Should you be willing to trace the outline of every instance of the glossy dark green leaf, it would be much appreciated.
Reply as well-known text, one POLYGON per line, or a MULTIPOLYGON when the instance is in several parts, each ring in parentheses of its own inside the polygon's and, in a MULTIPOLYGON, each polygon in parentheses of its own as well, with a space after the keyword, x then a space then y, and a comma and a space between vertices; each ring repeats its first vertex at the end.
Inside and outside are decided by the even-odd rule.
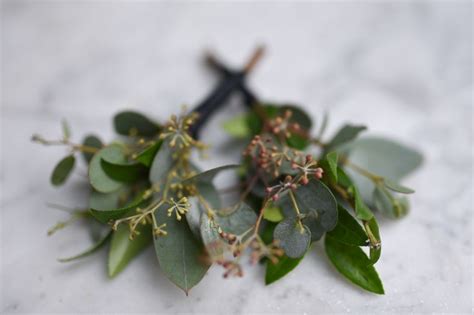
POLYGON ((59 186, 65 183, 65 182, 69 176, 74 167, 75 163, 75 159, 74 155, 69 155, 61 160, 56 166, 51 176, 51 183, 55 186, 59 186))
POLYGON ((331 231, 326 234, 330 236, 338 241, 348 245, 357 246, 364 246, 368 245, 368 238, 364 230, 361 226, 355 219, 345 208, 339 205, 338 208, 338 221, 336 227, 331 231))
POLYGON ((150 168, 149 177, 150 182, 156 185, 163 184, 175 161, 173 158, 173 151, 170 146, 169 141, 163 141, 159 149, 155 155, 152 163, 150 168))
POLYGON ((151 225, 147 224, 136 227, 139 234, 135 236, 133 240, 129 239, 130 232, 128 226, 124 225, 120 225, 117 230, 113 232, 110 249, 109 248, 108 267, 108 274, 110 278, 114 277, 118 274, 139 254, 147 247, 151 244, 153 239, 151 225))
MULTIPOLYGON (((100 149, 104 146, 102 142, 99 138, 94 135, 89 135, 84 139, 82 144, 87 147, 98 149, 100 149)), ((82 154, 87 164, 89 164, 91 160, 94 155, 93 153, 83 152, 82 153, 82 154)))
POLYGON ((375 240, 377 244, 375 245, 371 245, 370 250, 370 260, 372 264, 375 264, 379 259, 381 255, 381 241, 379 229, 378 224, 374 216, 373 218, 366 223, 368 229, 369 229, 368 233, 370 232, 372 236, 375 240))
POLYGON ((140 163, 116 163, 110 162, 106 159, 102 159, 101 164, 102 168, 107 175, 114 180, 126 183, 134 182, 146 176, 147 168, 140 163))
POLYGON ((103 158, 111 162, 118 163, 125 163, 126 161, 122 149, 119 145, 114 144, 109 146, 102 149, 95 154, 92 159, 89 166, 89 180, 92 187, 98 191, 103 193, 107 193, 115 191, 119 189, 123 186, 123 183, 119 181, 113 179, 108 176, 103 169, 101 161, 103 158))
POLYGON ((327 145, 326 147, 326 151, 328 151, 344 144, 353 140, 363 131, 367 129, 365 126, 357 125, 353 125, 347 124, 341 128, 327 145))
POLYGON ((384 291, 382 283, 374 267, 369 259, 360 247, 348 245, 344 244, 329 236, 325 237, 325 247, 326 253, 332 263, 340 273, 350 281, 364 289, 377 294, 384 294, 384 291))
POLYGON ((365 203, 362 199, 358 190, 354 185, 351 190, 353 194, 354 198, 355 207, 355 211, 357 218, 368 221, 369 220, 373 218, 373 214, 372 212, 365 203))
POLYGON ((274 233, 274 239, 279 241, 279 245, 285 252, 288 257, 293 258, 298 258, 303 256, 306 252, 310 244, 311 240, 311 231, 307 226, 303 225, 301 226, 298 219, 294 217, 290 217, 285 219, 279 223, 275 228, 274 233))
POLYGON ((296 267, 304 257, 304 256, 297 258, 291 258, 285 255, 280 257, 277 263, 273 264, 270 260, 267 260, 266 266, 265 281, 265 285, 269 285, 273 283, 282 278, 296 268, 296 267))
POLYGON ((151 165, 156 154, 160 148, 163 141, 159 141, 148 147, 136 155, 135 160, 136 160, 144 165, 149 168, 151 165))
MULTIPOLYGON (((356 140, 341 149, 352 163, 373 173, 399 183, 401 179, 419 167, 422 162, 422 155, 418 152, 411 148, 392 140, 374 137, 365 137, 356 140)), ((370 200, 375 185, 372 181, 352 170, 347 167, 347 170, 357 186, 364 200, 370 200)))
POLYGON ((57 259, 60 262, 68 262, 83 258, 88 256, 94 253, 104 246, 110 238, 112 234, 112 231, 108 233, 102 238, 100 240, 84 251, 76 255, 70 257, 57 259))
POLYGON ((411 194, 415 192, 413 189, 403 186, 391 180, 385 178, 383 181, 384 181, 384 183, 385 187, 393 191, 400 193, 407 194, 411 194))
POLYGON ((114 126, 117 133, 122 135, 129 136, 138 136, 151 137, 157 135, 160 130, 159 125, 142 114, 134 111, 125 111, 119 113, 115 115, 114 120, 114 126))
POLYGON ((189 290, 198 283, 204 276, 209 267, 204 262, 203 256, 205 252, 201 243, 195 238, 188 225, 184 220, 179 221, 173 216, 168 218, 166 207, 160 207, 155 214, 158 224, 166 223, 167 236, 159 236, 154 238, 154 244, 155 250, 159 263, 161 269, 172 282, 188 294, 189 290))
MULTIPOLYGON (((311 180, 308 184, 297 188, 294 194, 298 206, 300 211, 304 216, 302 220, 305 225, 309 227, 312 241, 316 241, 320 239, 324 233, 331 230, 336 226, 337 220, 337 204, 335 198, 327 186, 320 181, 316 180, 311 180)), ((283 195, 278 203, 286 217, 294 217, 297 215, 288 193, 285 195, 283 195)))
POLYGON ((323 168, 325 171, 324 176, 328 176, 330 180, 330 182, 335 183, 339 182, 338 181, 338 156, 337 152, 333 151, 333 152, 328 153, 325 158, 319 161, 319 166, 323 168))

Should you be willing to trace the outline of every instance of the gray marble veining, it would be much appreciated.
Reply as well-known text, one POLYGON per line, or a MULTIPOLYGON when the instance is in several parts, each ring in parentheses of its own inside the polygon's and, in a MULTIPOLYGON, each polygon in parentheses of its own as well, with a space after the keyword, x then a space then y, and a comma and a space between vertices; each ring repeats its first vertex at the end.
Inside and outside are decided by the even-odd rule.
MULTIPOLYGON (((465 1, 437 2, 378 2, 373 1, 220 3, 208 2, 2 1, 1 36, 2 69, 0 202, 1 206, 1 284, 0 311, 6 313, 97 312, 206 313, 421 313, 425 312, 472 313, 472 222, 473 200, 472 3, 465 1), (46 208, 47 201, 78 207, 84 206, 86 193, 81 183, 86 170, 82 165, 68 185, 59 189, 50 188, 48 181, 53 164, 64 154, 64 149, 40 147, 29 142, 30 136, 37 132, 52 138, 60 133, 59 120, 65 116, 73 127, 73 136, 79 139, 87 132, 99 133, 106 139, 112 139, 110 116, 125 107, 147 111, 163 119, 183 104, 196 104, 216 82, 216 77, 201 64, 204 49, 214 49, 232 64, 239 65, 258 42, 267 44, 268 53, 251 77, 250 84, 265 99, 300 103, 317 119, 327 110, 331 117, 330 133, 345 120, 368 124, 371 134, 383 134, 420 148, 426 158, 423 167, 405 182, 418 190, 412 199, 412 213, 400 222, 382 220, 383 255, 377 267, 386 287, 386 296, 375 296, 357 289, 339 276, 329 264, 319 243, 293 273, 276 284, 264 287, 262 267, 246 268, 246 277, 235 280, 223 280, 220 268, 211 268, 204 280, 187 297, 172 285, 159 270, 152 250, 144 253, 116 279, 110 281, 105 274, 105 251, 73 264, 58 264, 55 259, 83 249, 90 240, 80 224, 49 238, 44 233, 54 222, 65 218, 65 214, 46 208)), ((200 162, 205 168, 238 161, 238 155, 225 149, 226 136, 220 131, 221 122, 242 110, 236 103, 214 117, 202 136, 213 144, 212 159, 200 162)))

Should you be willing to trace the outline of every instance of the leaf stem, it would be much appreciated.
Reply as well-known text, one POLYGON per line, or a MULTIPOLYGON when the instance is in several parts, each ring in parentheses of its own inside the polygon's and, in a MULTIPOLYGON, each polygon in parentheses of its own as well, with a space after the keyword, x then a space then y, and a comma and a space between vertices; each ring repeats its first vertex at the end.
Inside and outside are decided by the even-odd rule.
POLYGON ((296 201, 296 199, 292 190, 290 188, 289 193, 289 195, 293 206, 297 214, 298 224, 300 228, 300 232, 303 233, 304 231, 304 227, 301 221, 301 213, 299 209, 298 205, 296 201))

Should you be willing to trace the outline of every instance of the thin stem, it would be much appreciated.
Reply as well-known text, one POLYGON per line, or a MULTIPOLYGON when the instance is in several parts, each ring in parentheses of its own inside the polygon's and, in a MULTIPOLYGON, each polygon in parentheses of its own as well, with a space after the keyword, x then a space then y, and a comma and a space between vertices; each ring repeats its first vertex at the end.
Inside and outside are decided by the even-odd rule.
POLYGON ((383 177, 377 176, 379 175, 374 174, 367 170, 355 164, 354 164, 347 159, 342 160, 342 164, 347 166, 360 174, 370 179, 375 183, 379 183, 379 182, 383 181, 383 177))
POLYGON ((99 151, 100 149, 98 148, 77 144, 71 142, 67 139, 57 140, 47 140, 40 137, 40 136, 35 135, 32 137, 32 141, 45 145, 49 146, 52 145, 59 145, 68 146, 74 151, 78 151, 86 153, 91 153, 93 154, 99 151))
POLYGON ((292 190, 290 188, 289 193, 289 195, 293 206, 297 214, 298 222, 300 229, 301 233, 303 233, 304 229, 303 225, 300 218, 301 214, 301 213, 299 209, 298 205, 296 201, 296 199, 292 190))

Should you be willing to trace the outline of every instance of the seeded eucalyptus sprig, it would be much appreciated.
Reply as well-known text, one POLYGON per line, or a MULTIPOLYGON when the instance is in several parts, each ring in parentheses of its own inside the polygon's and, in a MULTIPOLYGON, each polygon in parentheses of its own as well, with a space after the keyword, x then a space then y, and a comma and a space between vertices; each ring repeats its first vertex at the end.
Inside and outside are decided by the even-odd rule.
POLYGON ((327 115, 320 121, 317 132, 313 133, 314 121, 300 108, 293 105, 271 105, 260 102, 245 84, 245 78, 261 55, 258 49, 242 71, 230 70, 210 55, 207 61, 224 75, 214 92, 194 109, 172 117, 164 123, 159 123, 137 112, 125 111, 114 116, 115 131, 124 138, 105 144, 95 136, 87 136, 81 144, 72 142, 68 125, 64 122, 62 139, 51 141, 35 135, 32 140, 45 145, 65 145, 69 154, 58 163, 51 177, 52 184, 58 186, 65 183, 76 163, 76 154, 81 153, 88 166, 88 178, 91 194, 85 210, 71 210, 71 219, 59 223, 50 230, 48 235, 79 219, 86 219, 96 242, 92 247, 77 255, 59 260, 65 262, 87 256, 109 243, 108 272, 110 277, 114 277, 145 248, 153 244, 161 269, 172 282, 187 292, 200 281, 213 263, 224 267, 223 277, 243 276, 246 262, 266 264, 265 284, 270 284, 283 277, 295 268, 311 248, 311 244, 324 238, 326 253, 338 271, 355 284, 374 293, 384 294, 383 285, 374 267, 381 255, 381 238, 374 210, 393 218, 400 218, 408 212, 408 200, 400 195, 413 193, 412 189, 402 186, 399 180, 420 165, 421 155, 414 150, 386 139, 358 136, 367 128, 356 125, 344 125, 333 137, 325 137, 327 115), (213 112, 222 106, 233 91, 241 93, 248 112, 225 123, 223 128, 231 135, 248 141, 240 165, 228 165, 201 172, 191 159, 193 150, 203 152, 207 146, 197 139, 199 131, 213 112), (240 197, 231 205, 222 205, 221 195, 212 182, 218 173, 231 170, 237 171, 241 182, 240 197), (362 249, 367 247, 369 256, 362 249))

